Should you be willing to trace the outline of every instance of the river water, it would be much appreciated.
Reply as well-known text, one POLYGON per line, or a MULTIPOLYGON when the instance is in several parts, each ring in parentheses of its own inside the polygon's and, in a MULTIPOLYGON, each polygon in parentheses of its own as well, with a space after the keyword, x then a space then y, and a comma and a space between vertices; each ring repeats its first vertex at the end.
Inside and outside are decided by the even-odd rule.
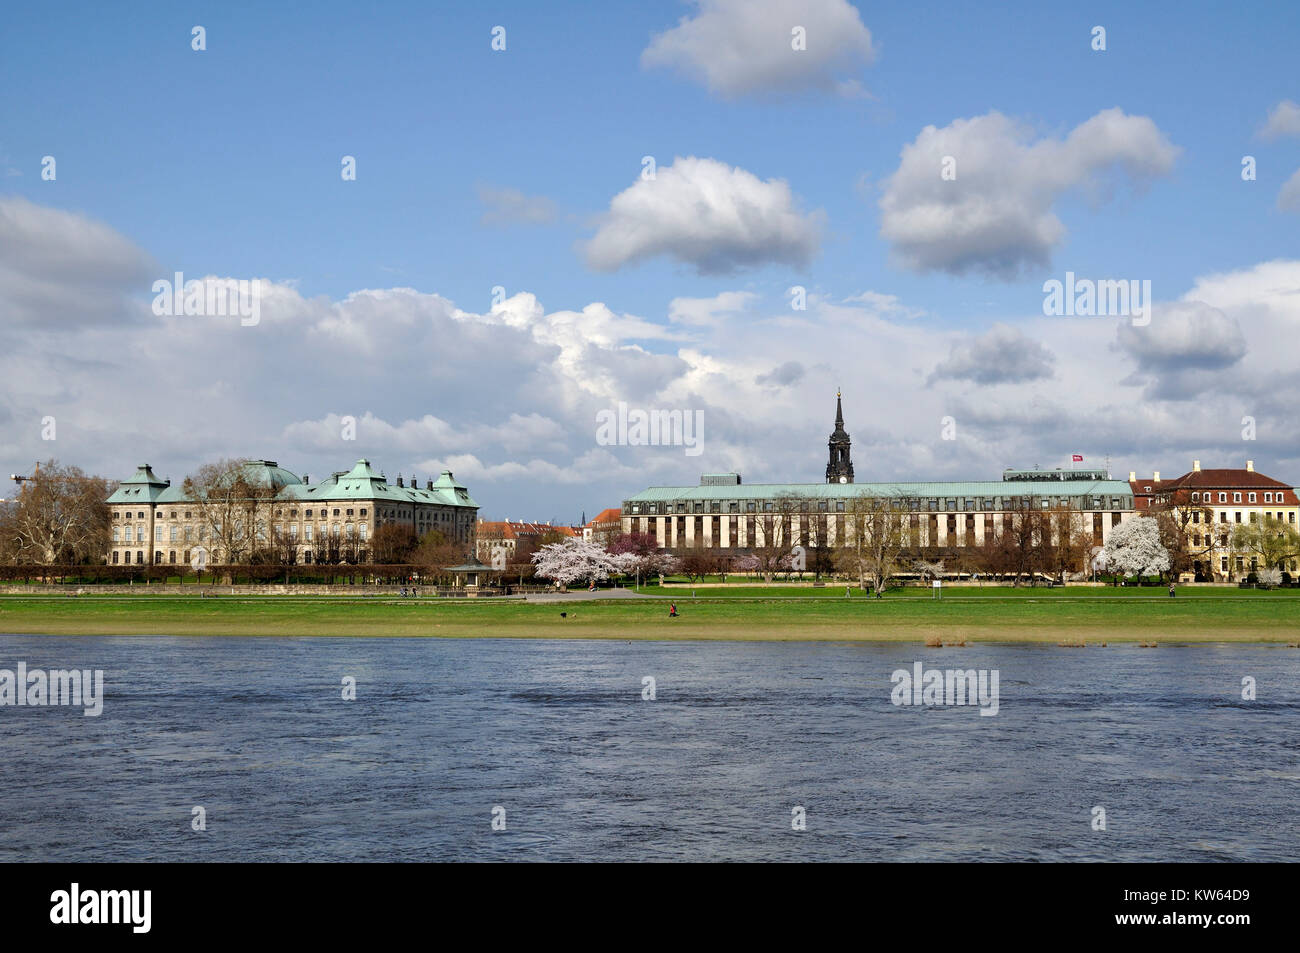
POLYGON ((70 707, 0 706, 0 861, 153 860, 355 861, 366 860, 899 860, 1285 861, 1300 855, 1300 650, 1254 645, 1066 648, 1003 644, 928 650, 917 644, 630 642, 623 641, 0 636, 0 669, 98 668, 104 672, 104 711, 96 718, 70 707), (989 670, 1000 677, 997 715, 968 706, 893 705, 891 673, 919 662, 928 668, 989 670), (1242 679, 1256 679, 1256 700, 1242 700, 1242 679), (356 679, 356 700, 342 699, 347 678, 356 679), (644 678, 654 678, 654 700, 643 699, 644 678), (207 830, 191 829, 201 807, 207 830))

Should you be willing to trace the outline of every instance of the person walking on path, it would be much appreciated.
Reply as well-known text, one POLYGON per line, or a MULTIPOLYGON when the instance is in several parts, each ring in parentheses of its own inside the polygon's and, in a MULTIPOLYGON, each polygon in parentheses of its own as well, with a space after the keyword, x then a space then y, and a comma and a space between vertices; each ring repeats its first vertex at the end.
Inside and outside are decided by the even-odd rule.
POLYGON ((678 612, 675 603, 670 603, 670 609, 669 614, 670 618, 674 618, 678 616, 678 612))

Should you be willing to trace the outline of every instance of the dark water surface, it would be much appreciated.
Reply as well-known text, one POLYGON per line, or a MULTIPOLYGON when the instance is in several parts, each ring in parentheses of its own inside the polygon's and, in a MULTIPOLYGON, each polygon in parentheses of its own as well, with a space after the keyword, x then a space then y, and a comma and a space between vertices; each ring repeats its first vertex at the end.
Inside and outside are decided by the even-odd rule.
POLYGON ((0 861, 33 860, 1036 860, 1295 860, 1300 853, 1300 650, 1252 645, 1066 648, 1024 644, 926 650, 915 644, 611 642, 484 640, 0 636, 0 668, 102 668, 106 700, 98 719, 71 708, 0 707, 0 861), (894 707, 889 674, 918 660, 928 667, 999 670, 1000 713, 982 718, 976 708, 894 707), (1258 701, 1241 700, 1242 676, 1258 680, 1258 701), (341 700, 342 677, 357 678, 357 701, 341 700), (807 831, 791 831, 791 808, 806 808, 807 831), (191 810, 206 808, 208 830, 191 831, 191 810), (1091 830, 1093 806, 1106 809, 1107 831, 1091 830), (642 701, 642 677, 656 678, 657 700, 642 701), (506 808, 506 831, 490 829, 495 806, 506 808))

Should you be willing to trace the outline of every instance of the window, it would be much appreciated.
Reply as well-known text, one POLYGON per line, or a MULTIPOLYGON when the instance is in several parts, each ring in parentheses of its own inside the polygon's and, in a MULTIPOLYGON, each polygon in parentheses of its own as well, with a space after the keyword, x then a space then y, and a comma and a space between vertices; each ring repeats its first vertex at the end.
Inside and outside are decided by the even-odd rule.
POLYGON ((1199 493, 1194 491, 1191 495, 1191 499, 1193 503, 1199 502, 1199 493))
POLYGON ((313 538, 313 528, 312 524, 306 524, 304 527, 304 537, 307 542, 311 542, 313 538))
POLYGON ((118 543, 120 540, 120 534, 121 532, 120 527, 115 526, 113 529, 112 540, 114 543, 118 543))
POLYGON ((169 552, 169 560, 170 564, 176 564, 177 560, 177 553, 174 549, 169 552))
POLYGON ((1235 517, 1235 523, 1241 524, 1242 520, 1242 515, 1241 511, 1236 511, 1234 515, 1235 517))
POLYGON ((160 543, 163 539, 163 528, 160 524, 155 527, 155 541, 160 543))
POLYGON ((1238 503, 1242 501, 1241 492, 1233 492, 1233 502, 1238 503))
POLYGON ((364 517, 367 516, 367 509, 363 508, 360 511, 360 516, 364 517))
MULTIPOLYGON (((1264 494, 1264 502, 1268 503, 1272 503, 1272 493, 1267 491, 1264 494)), ((1254 495, 1252 493, 1252 501, 1254 495)))
POLYGON ((354 510, 350 508, 346 511, 346 516, 353 516, 354 514, 354 510))
POLYGON ((339 508, 334 508, 333 513, 336 517, 340 515, 340 511, 339 508))
POLYGON ((364 542, 367 538, 367 524, 361 523, 359 526, 359 536, 360 540, 364 542))
POLYGON ((1219 492, 1218 497, 1218 502, 1223 503, 1227 502, 1227 494, 1224 492, 1219 492))
POLYGON ((1257 495, 1255 492, 1250 492, 1248 495, 1248 502, 1255 503, 1257 495))
POLYGON ((115 550, 112 554, 112 564, 118 564, 119 560, 119 553, 115 550))
POLYGON ((313 511, 310 509, 305 509, 305 517, 310 519, 313 515, 313 511))

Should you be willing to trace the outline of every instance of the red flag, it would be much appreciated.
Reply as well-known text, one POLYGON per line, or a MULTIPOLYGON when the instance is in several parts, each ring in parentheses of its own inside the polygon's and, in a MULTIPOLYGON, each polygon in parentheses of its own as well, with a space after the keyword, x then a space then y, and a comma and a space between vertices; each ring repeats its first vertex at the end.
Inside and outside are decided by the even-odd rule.
POLYGON ((1078 454, 1072 454, 1072 462, 1083 462, 1083 456, 1078 454))

